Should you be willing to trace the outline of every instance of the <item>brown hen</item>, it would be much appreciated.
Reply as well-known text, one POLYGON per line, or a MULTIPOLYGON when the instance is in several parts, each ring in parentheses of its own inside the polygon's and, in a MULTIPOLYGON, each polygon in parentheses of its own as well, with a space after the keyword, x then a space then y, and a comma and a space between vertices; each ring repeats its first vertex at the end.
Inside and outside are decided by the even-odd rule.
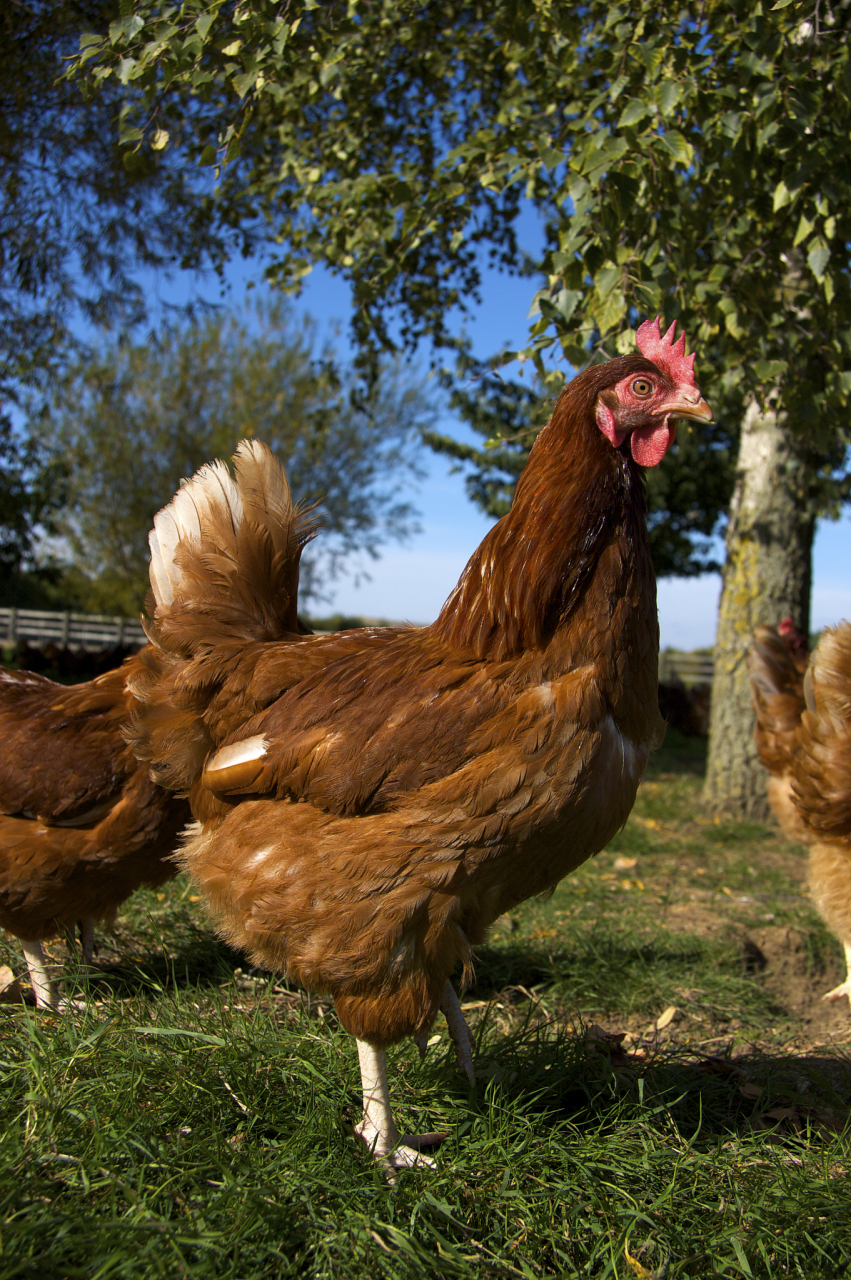
POLYGON ((188 792, 198 825, 183 849, 182 862, 212 905, 224 935, 264 964, 334 999, 341 1022, 358 1040, 365 1114, 356 1130, 375 1154, 395 1167, 424 1161, 416 1149, 434 1134, 399 1140, 389 1105, 385 1047, 411 1035, 422 1045, 441 1007, 446 1012, 461 1062, 472 1075, 466 1028, 449 976, 472 970, 472 950, 500 914, 554 884, 608 842, 628 817, 649 752, 663 735, 657 702, 658 642, 654 577, 646 539, 642 466, 658 464, 673 437, 676 418, 710 419, 674 325, 663 339, 656 321, 638 330, 641 352, 588 368, 567 387, 532 450, 509 512, 485 537, 433 625, 304 637, 296 634, 297 557, 314 528, 291 505, 284 475, 262 444, 243 442, 235 456, 236 485, 221 463, 203 468, 158 517, 151 539, 155 609, 146 677, 132 684, 142 705, 132 740, 159 783, 188 792))
POLYGON ((809 875, 812 897, 822 916, 844 946, 847 978, 823 997, 831 1002, 845 996, 851 1001, 851 624, 845 622, 824 631, 804 677, 805 706, 797 732, 792 772, 792 789, 795 805, 809 845, 809 875))
POLYGON ((803 635, 790 619, 786 619, 776 628, 765 625, 755 628, 748 655, 748 662, 753 704, 756 715, 754 734, 759 759, 770 775, 767 781, 767 794, 773 812, 785 834, 792 841, 807 844, 809 840, 792 792, 792 772, 797 732, 805 706, 803 684, 809 655, 803 635))
POLYGON ((120 904, 141 884, 159 885, 177 872, 169 858, 190 815, 188 805, 151 781, 146 767, 138 763, 122 735, 134 701, 126 686, 140 659, 132 656, 119 668, 86 683, 65 687, 33 673, 0 669, 0 732, 4 745, 0 767, 0 926, 21 939, 37 1003, 57 1009, 59 997, 46 969, 41 940, 83 921, 84 959, 91 960, 94 921, 110 921, 120 904))

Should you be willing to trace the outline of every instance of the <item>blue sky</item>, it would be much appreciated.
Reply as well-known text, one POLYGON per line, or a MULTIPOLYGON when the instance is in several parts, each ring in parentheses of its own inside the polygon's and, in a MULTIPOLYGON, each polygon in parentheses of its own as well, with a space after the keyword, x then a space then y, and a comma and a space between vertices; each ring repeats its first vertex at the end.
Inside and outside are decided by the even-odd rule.
MULTIPOLYGON (((403 544, 385 544, 378 559, 357 562, 370 576, 345 572, 330 586, 331 602, 320 610, 426 624, 434 618, 491 522, 467 498, 462 474, 452 472, 452 460, 424 451, 425 479, 412 485, 408 496, 420 512, 421 532, 403 544)), ((705 575, 696 579, 669 579, 657 584, 662 647, 690 649, 713 645, 721 583, 719 575, 705 575)), ((465 325, 478 355, 486 357, 504 346, 516 349, 525 337, 535 282, 490 271, 484 278, 481 302, 465 325)), ((840 522, 821 521, 816 537, 813 572, 812 626, 815 631, 851 615, 851 515, 845 514, 840 522)), ((345 352, 350 296, 347 284, 320 267, 308 277, 296 308, 310 313, 318 324, 320 338, 340 326, 335 345, 345 352)), ((156 291, 163 297, 183 296, 196 288, 202 295, 238 307, 244 304, 246 281, 260 272, 256 264, 237 262, 229 272, 230 291, 221 299, 215 281, 160 281, 156 291)), ((448 412, 437 426, 462 438, 475 437, 448 412)), ((536 237, 534 225, 526 232, 532 242, 536 237)), ((697 352, 698 378, 701 353, 697 352)))

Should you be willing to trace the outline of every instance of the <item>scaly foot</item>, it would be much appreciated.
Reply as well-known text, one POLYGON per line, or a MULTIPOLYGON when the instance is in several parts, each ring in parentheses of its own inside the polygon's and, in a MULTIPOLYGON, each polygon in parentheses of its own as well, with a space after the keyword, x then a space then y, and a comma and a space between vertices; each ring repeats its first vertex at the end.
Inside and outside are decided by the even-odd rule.
POLYGON ((375 1160, 387 1169, 389 1177, 391 1172, 405 1168, 436 1168, 436 1162, 422 1152, 421 1148, 437 1146, 449 1136, 446 1132, 434 1132, 417 1135, 404 1135, 400 1137, 382 1133, 365 1117, 354 1129, 355 1134, 363 1140, 375 1160))
POLYGON ((847 978, 844 982, 823 995, 822 999, 831 1002, 837 1001, 843 997, 847 997, 851 1003, 851 978, 847 978))

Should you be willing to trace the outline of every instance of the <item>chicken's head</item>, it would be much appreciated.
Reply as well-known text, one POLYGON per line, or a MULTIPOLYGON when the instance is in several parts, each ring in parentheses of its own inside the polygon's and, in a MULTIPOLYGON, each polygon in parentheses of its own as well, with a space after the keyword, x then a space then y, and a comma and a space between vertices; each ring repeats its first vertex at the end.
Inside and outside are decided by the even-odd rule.
POLYGON ((675 421, 680 418, 710 421, 713 415, 694 380, 694 354, 685 356, 685 334, 675 341, 676 320, 663 337, 658 316, 655 321, 646 321, 639 327, 636 337, 638 348, 647 361, 646 370, 632 372, 613 385, 600 392, 596 407, 596 422, 603 433, 616 448, 629 436, 632 456, 642 466, 656 466, 675 437, 675 421))

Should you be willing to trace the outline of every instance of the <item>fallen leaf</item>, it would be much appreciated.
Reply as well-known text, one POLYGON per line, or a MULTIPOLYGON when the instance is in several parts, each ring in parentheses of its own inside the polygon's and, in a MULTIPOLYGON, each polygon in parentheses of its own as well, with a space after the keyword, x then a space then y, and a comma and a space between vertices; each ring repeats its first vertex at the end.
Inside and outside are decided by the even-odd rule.
POLYGON ((635 857, 618 856, 615 860, 614 865, 615 870, 629 870, 636 866, 638 859, 635 857))
POLYGON ((654 1273, 646 1269, 643 1264, 631 1255, 625 1243, 624 1250, 625 1258, 629 1266, 638 1280, 655 1280, 654 1273))
POLYGON ((9 966, 4 965, 0 967, 0 1003, 21 1003, 23 999, 22 989, 9 966))
POLYGON ((679 1012, 678 1008, 672 1005, 666 1008, 663 1012, 657 1019, 654 1025, 656 1030, 660 1031, 664 1029, 675 1019, 679 1012))

